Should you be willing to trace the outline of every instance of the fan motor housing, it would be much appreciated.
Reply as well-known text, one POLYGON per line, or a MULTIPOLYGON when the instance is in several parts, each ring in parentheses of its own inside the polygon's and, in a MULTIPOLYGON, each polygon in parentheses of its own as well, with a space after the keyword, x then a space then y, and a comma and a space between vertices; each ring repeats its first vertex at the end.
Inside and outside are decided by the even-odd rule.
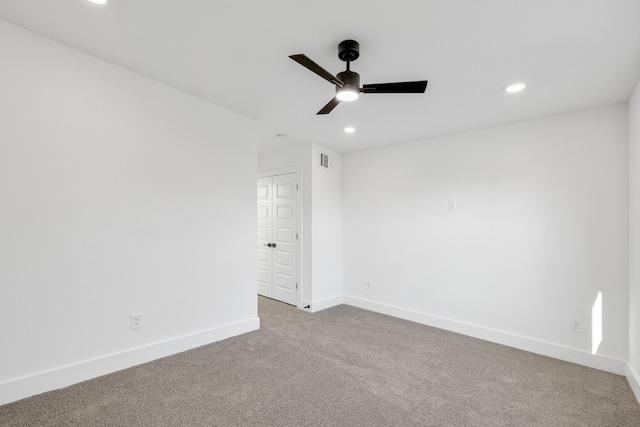
POLYGON ((338 45, 339 50, 338 55, 340 60, 347 62, 348 61, 355 61, 359 56, 359 43, 354 40, 346 40, 342 42, 338 45))
MULTIPOLYGON (((344 71, 337 74, 337 78, 343 82, 342 89, 353 89, 359 92, 360 86, 360 77, 358 73, 350 71, 344 71)), ((335 87, 338 92, 341 88, 338 86, 335 87)))

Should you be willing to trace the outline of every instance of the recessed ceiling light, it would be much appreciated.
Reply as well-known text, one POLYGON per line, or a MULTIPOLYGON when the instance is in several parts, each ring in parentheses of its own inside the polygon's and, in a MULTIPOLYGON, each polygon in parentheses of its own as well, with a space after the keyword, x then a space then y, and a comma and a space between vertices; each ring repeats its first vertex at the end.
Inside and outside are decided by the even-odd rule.
POLYGON ((349 127, 345 127, 344 130, 345 133, 353 133, 355 132, 355 128, 350 126, 349 127))
POLYGON ((88 0, 91 2, 98 5, 103 5, 107 3, 107 0, 88 0))
POLYGON ((502 87, 502 90, 507 93, 514 93, 519 92, 525 89, 527 85, 527 81, 514 81, 506 84, 502 87))

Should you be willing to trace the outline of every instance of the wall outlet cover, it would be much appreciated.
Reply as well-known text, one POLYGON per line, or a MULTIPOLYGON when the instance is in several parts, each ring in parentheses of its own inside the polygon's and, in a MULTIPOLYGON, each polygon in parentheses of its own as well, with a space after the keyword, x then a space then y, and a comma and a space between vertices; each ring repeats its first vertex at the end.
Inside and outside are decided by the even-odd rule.
POLYGON ((142 314, 140 313, 134 313, 136 314, 131 314, 131 330, 143 328, 142 327, 142 314))
POLYGON ((570 318, 570 331, 576 333, 582 333, 582 323, 581 319, 570 318))

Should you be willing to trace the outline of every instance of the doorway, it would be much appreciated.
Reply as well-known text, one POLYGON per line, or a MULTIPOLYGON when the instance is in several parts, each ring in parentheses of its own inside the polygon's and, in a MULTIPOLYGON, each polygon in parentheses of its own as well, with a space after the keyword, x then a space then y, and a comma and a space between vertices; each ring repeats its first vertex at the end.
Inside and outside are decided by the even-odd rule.
POLYGON ((299 299, 298 263, 299 259, 299 174, 296 172, 261 176, 257 181, 257 294, 297 306, 299 299))

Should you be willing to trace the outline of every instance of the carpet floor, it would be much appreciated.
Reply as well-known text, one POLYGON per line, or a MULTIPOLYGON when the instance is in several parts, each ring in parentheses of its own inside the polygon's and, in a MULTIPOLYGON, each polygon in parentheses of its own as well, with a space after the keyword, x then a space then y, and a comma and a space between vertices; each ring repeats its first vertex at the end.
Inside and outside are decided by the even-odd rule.
POLYGON ((0 426, 404 426, 623 426, 640 427, 640 406, 624 377, 344 305, 311 314, 272 300, 259 297, 260 330, 246 334, 0 407, 0 426))

